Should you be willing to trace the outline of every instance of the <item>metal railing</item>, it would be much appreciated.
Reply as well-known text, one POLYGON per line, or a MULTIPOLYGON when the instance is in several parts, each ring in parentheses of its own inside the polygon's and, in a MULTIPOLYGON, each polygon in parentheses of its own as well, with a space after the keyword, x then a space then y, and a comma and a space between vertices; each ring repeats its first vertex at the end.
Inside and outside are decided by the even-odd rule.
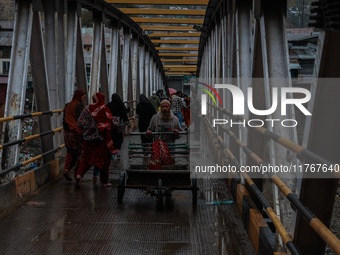
POLYGON ((54 129, 50 131, 45 132, 38 134, 30 136, 17 140, 6 143, 2 145, 0 145, 0 149, 3 149, 8 147, 11 146, 32 140, 42 137, 49 134, 54 134, 58 132, 60 132, 64 129, 61 127, 54 129))
POLYGON ((61 114, 59 113, 63 112, 63 109, 59 109, 55 110, 40 112, 36 112, 27 114, 17 115, 6 117, 4 117, 0 118, 0 123, 3 122, 14 120, 22 119, 26 118, 39 116, 46 115, 51 115, 56 113, 61 114))
MULTIPOLYGON (((329 161, 311 151, 304 147, 284 137, 278 135, 267 129, 263 127, 252 127, 254 130, 263 135, 267 138, 272 140, 276 142, 305 159, 315 163, 329 165, 339 165, 337 164, 329 161)), ((221 112, 226 114, 230 117, 232 118, 236 118, 238 120, 247 122, 248 120, 238 115, 233 115, 231 111, 216 106, 210 103, 207 105, 221 112)), ((340 171, 338 168, 338 170, 333 172, 333 173, 336 177, 340 177, 340 171)), ((248 128, 250 128, 248 125, 244 125, 248 128)))
POLYGON ((9 173, 13 171, 18 171, 21 167, 33 162, 36 160, 40 159, 45 156, 58 151, 64 147, 65 147, 65 144, 63 144, 54 149, 38 155, 30 159, 16 164, 16 165, 4 170, 0 172, 0 177, 4 176, 4 175, 9 173))
MULTIPOLYGON (((219 136, 215 130, 211 129, 211 131, 217 138, 217 140, 220 145, 225 151, 228 157, 234 164, 238 168, 245 179, 254 195, 256 196, 272 221, 277 231, 282 238, 285 244, 292 254, 301 254, 296 246, 293 242, 292 238, 284 227, 282 223, 262 193, 256 185, 252 180, 246 173, 241 171, 241 165, 239 162, 230 150, 230 149, 225 146, 223 142, 223 139, 219 136)), ((203 118, 206 127, 211 126, 210 122, 205 118, 203 118)))
MULTIPOLYGON (((287 186, 277 175, 269 172, 265 173, 303 217, 318 235, 338 254, 340 254, 340 240, 309 210, 287 186)), ((298 251, 294 245, 292 247, 292 240, 287 231, 282 229, 283 225, 278 220, 277 216, 256 185, 245 172, 240 171, 247 182, 253 193, 259 200, 261 204, 265 209, 268 215, 272 220, 280 235, 287 246, 293 254, 299 254, 294 252, 298 251)), ((259 166, 268 165, 255 153, 246 145, 242 143, 234 133, 230 129, 223 127, 220 128, 231 137, 242 150, 256 162, 259 166)), ((221 146, 225 148, 227 154, 234 164, 240 169, 241 165, 232 153, 223 143, 223 139, 218 135, 216 131, 211 128, 211 124, 207 118, 203 118, 207 128, 210 127, 210 130, 217 136, 217 140, 221 146)), ((302 148, 300 152, 307 149, 285 138, 280 137, 281 142, 284 139, 284 144, 286 144, 288 149, 299 146, 302 148)), ((309 160, 312 157, 315 161, 321 157, 311 154, 308 158, 309 160)), ((268 131, 268 132, 273 133, 261 127, 261 131, 266 130, 263 134, 268 131)), ((270 137, 279 137, 272 133, 270 137)), ((211 104, 208 104, 216 109, 217 107, 211 104)), ((209 112, 208 117, 213 117, 209 112)), ((225 112, 228 110, 218 109, 225 112)), ((328 161, 322 159, 326 162, 328 161)))
MULTIPOLYGON (((22 167, 35 161, 45 156, 58 151, 66 145, 62 144, 56 148, 40 154, 29 159, 25 161, 17 163, 17 164, 6 169, 0 172, 0 177, 2 177, 9 173, 13 171, 17 171, 22 167)), ((5 143, 1 145, 0 146, 0 150, 29 141, 46 136, 51 134, 53 135, 57 133, 57 132, 61 132, 63 130, 62 126, 52 130, 37 134, 26 137, 16 140, 5 143)), ((48 115, 59 114, 63 112, 63 109, 56 109, 58 110, 53 110, 41 112, 37 112, 26 114, 12 116, 4 117, 0 118, 0 123, 15 120, 22 120, 26 118, 31 118, 39 116, 48 115)))

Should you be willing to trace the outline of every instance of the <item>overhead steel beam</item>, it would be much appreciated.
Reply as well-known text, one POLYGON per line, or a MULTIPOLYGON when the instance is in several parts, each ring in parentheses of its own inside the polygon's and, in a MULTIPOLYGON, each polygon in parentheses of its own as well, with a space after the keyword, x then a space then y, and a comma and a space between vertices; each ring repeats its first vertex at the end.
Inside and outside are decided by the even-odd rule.
POLYGON ((160 24, 158 23, 173 24, 203 24, 203 19, 188 19, 170 18, 147 18, 131 17, 132 20, 138 23, 155 23, 160 24))
POLYGON ((164 62, 197 62, 197 59, 168 59, 162 58, 161 61, 164 62))
POLYGON ((198 55, 198 54, 182 53, 159 53, 159 56, 182 56, 193 57, 197 57, 198 55))
POLYGON ((200 37, 201 33, 200 32, 198 33, 156 33, 148 34, 149 37, 200 37))
POLYGON ((122 4, 120 3, 131 4, 145 4, 172 5, 207 5, 209 1, 210 0, 106 0, 107 3, 116 3, 122 4))
POLYGON ((115 19, 120 22, 122 26, 125 26, 131 29, 131 33, 134 33, 140 37, 145 43, 148 48, 152 54, 153 59, 154 57, 157 64, 157 66, 161 68, 161 70, 164 82, 166 83, 165 75, 162 69, 162 65, 159 57, 158 56, 153 44, 148 37, 143 31, 140 26, 129 17, 125 14, 119 10, 103 0, 95 0, 97 1, 89 0, 77 0, 82 3, 82 7, 94 11, 100 11, 104 13, 110 20, 115 19))
POLYGON ((198 51, 198 48, 194 47, 195 48, 189 47, 191 48, 187 47, 156 47, 155 46, 156 50, 161 51, 198 51))
POLYGON ((186 10, 166 9, 147 9, 139 8, 141 9, 131 8, 119 8, 119 10, 126 14, 140 14, 159 15, 181 15, 200 16, 204 16, 206 11, 204 10, 186 10))
POLYGON ((146 26, 140 25, 141 29, 146 30, 152 30, 161 31, 165 30, 166 31, 170 30, 175 31, 196 31, 193 27, 189 26, 146 26))
POLYGON ((151 42, 156 43, 173 44, 197 44, 200 42, 197 40, 151 40, 151 42))
POLYGON ((166 72, 167 77, 168 76, 173 76, 171 75, 175 76, 188 75, 193 75, 193 73, 187 72, 166 72))
POLYGON ((164 68, 168 68, 179 67, 196 67, 196 65, 164 65, 164 68))
POLYGON ((183 71, 191 71, 195 72, 196 70, 196 68, 170 68, 169 70, 165 70, 168 72, 171 71, 169 72, 173 71, 177 72, 180 71, 178 72, 183 71))

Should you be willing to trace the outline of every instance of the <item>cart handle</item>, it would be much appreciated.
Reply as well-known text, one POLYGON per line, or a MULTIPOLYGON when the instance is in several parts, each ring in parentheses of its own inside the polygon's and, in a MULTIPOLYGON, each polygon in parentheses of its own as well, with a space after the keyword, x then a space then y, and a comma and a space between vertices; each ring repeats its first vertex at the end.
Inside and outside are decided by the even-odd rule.
MULTIPOLYGON (((174 132, 152 132, 151 136, 152 135, 174 135, 174 132)), ((130 135, 146 135, 146 132, 130 132, 130 135)), ((178 133, 178 134, 187 135, 188 135, 188 132, 186 131, 181 131, 179 132, 178 133)))

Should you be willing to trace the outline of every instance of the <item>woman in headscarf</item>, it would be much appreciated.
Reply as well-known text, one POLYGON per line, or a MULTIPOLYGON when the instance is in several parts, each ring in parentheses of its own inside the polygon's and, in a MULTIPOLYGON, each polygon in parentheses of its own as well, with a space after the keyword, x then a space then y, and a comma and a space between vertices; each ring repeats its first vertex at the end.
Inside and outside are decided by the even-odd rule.
MULTIPOLYGON (((120 97, 117 93, 113 93, 111 99, 113 100, 106 105, 109 109, 114 119, 114 123, 128 122, 128 118, 127 114, 129 110, 126 108, 122 101, 120 97)), ((112 129, 111 136, 112 134, 112 139, 115 145, 115 148, 119 150, 117 154, 118 159, 120 155, 121 146, 123 142, 123 134, 120 129, 119 127, 115 127, 112 129)))
MULTIPOLYGON (((136 112, 139 116, 138 123, 140 133, 141 132, 145 132, 147 129, 149 125, 151 119, 153 115, 157 113, 154 107, 148 98, 143 94, 142 93, 139 97, 139 102, 136 107, 136 112)), ((149 143, 153 140, 149 138, 144 135, 141 136, 142 143, 149 143)))
POLYGON ((91 104, 84 109, 81 114, 78 121, 78 126, 83 130, 84 148, 81 161, 77 170, 76 183, 76 187, 80 187, 80 181, 88 169, 93 165, 100 170, 100 180, 103 186, 108 187, 113 186, 109 181, 109 167, 111 160, 111 154, 116 154, 117 150, 114 146, 111 135, 112 122, 113 118, 108 107, 104 104, 105 100, 105 96, 101 93, 96 93, 93 97, 93 104, 91 104))
POLYGON ((73 181, 70 175, 71 170, 74 166, 78 167, 79 163, 79 157, 81 156, 83 148, 82 131, 77 125, 77 121, 84 107, 83 103, 86 97, 85 91, 79 89, 74 92, 73 97, 71 101, 65 105, 63 121, 63 129, 64 127, 63 133, 64 137, 65 145, 67 149, 67 153, 65 159, 64 171, 63 172, 65 179, 69 181, 73 181))

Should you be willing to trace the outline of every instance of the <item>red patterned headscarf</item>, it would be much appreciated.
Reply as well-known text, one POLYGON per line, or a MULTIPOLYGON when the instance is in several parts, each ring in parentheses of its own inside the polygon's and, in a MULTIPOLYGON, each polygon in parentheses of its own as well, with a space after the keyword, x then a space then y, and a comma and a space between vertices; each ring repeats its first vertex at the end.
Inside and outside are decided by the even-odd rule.
POLYGON ((85 93, 86 95, 85 91, 79 89, 74 91, 74 94, 71 102, 68 103, 65 108, 64 118, 68 125, 70 129, 76 131, 76 132, 81 134, 81 130, 79 128, 77 123, 76 112, 76 105, 82 102, 81 98, 85 93))
POLYGON ((105 104, 105 98, 104 94, 100 93, 96 93, 92 98, 94 103, 89 105, 89 110, 91 115, 96 123, 98 129, 100 133, 103 133, 103 131, 107 130, 107 132, 105 132, 105 137, 104 137, 106 145, 109 150, 111 154, 115 154, 119 151, 118 150, 114 148, 114 145, 111 136, 111 126, 113 118, 109 109, 105 104))
POLYGON ((99 130, 99 132, 101 132, 106 128, 109 126, 111 127, 111 123, 113 118, 109 109, 105 104, 105 98, 104 94, 100 93, 96 93, 92 98, 94 103, 89 105, 89 108, 91 115, 95 121, 99 130))

